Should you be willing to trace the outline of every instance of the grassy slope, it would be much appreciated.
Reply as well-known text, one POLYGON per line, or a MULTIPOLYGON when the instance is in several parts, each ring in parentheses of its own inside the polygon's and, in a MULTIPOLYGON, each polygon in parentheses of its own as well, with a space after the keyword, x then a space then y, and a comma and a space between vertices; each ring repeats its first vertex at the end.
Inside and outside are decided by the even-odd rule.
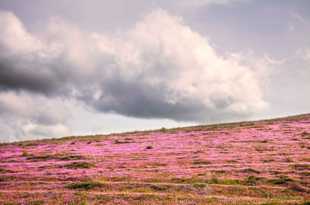
POLYGON ((243 122, 158 130, 107 135, 101 135, 30 141, 2 144, 0 148, 0 204, 239 204, 306 204, 310 194, 310 114, 283 118, 250 122, 243 122))

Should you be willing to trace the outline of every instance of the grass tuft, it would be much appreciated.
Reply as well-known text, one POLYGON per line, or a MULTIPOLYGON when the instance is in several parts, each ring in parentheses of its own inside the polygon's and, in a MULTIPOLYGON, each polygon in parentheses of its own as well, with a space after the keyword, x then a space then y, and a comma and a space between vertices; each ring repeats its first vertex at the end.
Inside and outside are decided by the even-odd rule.
POLYGON ((87 162, 75 162, 71 163, 64 165, 65 168, 72 169, 88 169, 94 167, 95 165, 91 163, 87 162))
POLYGON ((247 173, 251 173, 258 174, 261 172, 257 170, 252 168, 245 168, 247 169, 243 169, 242 172, 247 173))
POLYGON ((32 205, 41 205, 45 204, 43 200, 34 200, 36 201, 31 201, 27 204, 32 205))
POLYGON ((290 190, 292 190, 296 192, 307 192, 307 189, 298 183, 296 182, 292 182, 288 184, 290 185, 288 186, 290 190))
POLYGON ((39 161, 56 160, 61 160, 66 161, 75 160, 79 160, 83 159, 83 157, 79 155, 68 154, 66 153, 48 154, 44 154, 36 155, 29 153, 25 151, 22 154, 23 157, 26 157, 27 160, 34 161, 39 161))
POLYGON ((293 179, 292 179, 287 176, 280 176, 279 178, 273 179, 268 180, 269 182, 273 184, 278 185, 288 184, 288 182, 293 182, 293 179))
POLYGON ((208 165, 213 164, 209 161, 205 160, 194 160, 193 163, 195 165, 208 165))
POLYGON ((84 181, 86 182, 81 182, 73 183, 66 185, 66 188, 73 189, 83 190, 87 190, 94 189, 94 188, 101 187, 103 184, 101 182, 91 181, 84 181))
POLYGON ((0 174, 11 173, 12 173, 12 171, 7 169, 3 168, 0 167, 0 174))
POLYGON ((256 186, 258 182, 260 179, 261 178, 252 175, 250 176, 248 176, 245 181, 245 184, 251 186, 256 186))

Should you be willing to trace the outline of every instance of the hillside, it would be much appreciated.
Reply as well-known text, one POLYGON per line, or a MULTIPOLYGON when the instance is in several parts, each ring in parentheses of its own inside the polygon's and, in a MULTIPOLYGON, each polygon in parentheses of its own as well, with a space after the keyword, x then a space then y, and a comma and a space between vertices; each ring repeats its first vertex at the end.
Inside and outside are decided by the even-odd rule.
POLYGON ((310 204, 310 114, 271 120, 202 126, 108 135, 101 135, 21 142, 0 145, 0 204, 30 204, 34 205, 45 204, 155 204, 180 204, 184 205, 207 204, 263 204, 267 205, 288 204, 310 204))

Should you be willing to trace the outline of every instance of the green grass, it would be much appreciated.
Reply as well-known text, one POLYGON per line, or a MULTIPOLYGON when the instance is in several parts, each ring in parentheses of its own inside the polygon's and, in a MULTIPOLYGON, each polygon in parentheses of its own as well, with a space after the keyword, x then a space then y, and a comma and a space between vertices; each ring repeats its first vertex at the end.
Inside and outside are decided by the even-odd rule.
POLYGON ((59 155, 56 157, 60 160, 68 161, 73 160, 79 160, 84 159, 84 157, 79 155, 75 155, 67 154, 69 155, 63 154, 59 155))
POLYGON ((88 205, 88 202, 83 200, 81 201, 76 201, 78 200, 74 201, 68 202, 68 205, 88 205))
POLYGON ((88 190, 93 189, 98 187, 102 187, 103 184, 101 182, 93 181, 87 181, 83 182, 78 182, 69 184, 65 186, 66 188, 73 189, 84 190, 88 190))
POLYGON ((54 159, 54 156, 52 155, 35 155, 29 154, 25 155, 23 152, 23 156, 25 156, 27 160, 36 161, 44 161, 54 159))
POLYGON ((273 179, 268 180, 268 182, 273 184, 278 185, 288 184, 288 182, 292 182, 295 181, 287 176, 280 176, 279 178, 273 179))
POLYGON ((251 173, 258 174, 261 172, 257 170, 252 168, 245 168, 247 169, 243 169, 242 172, 247 173, 251 173))
POLYGON ((260 180, 260 178, 252 175, 250 176, 248 176, 245 180, 245 184, 250 186, 254 186, 257 185, 258 181, 260 180))
POLYGON ((202 189, 207 187, 207 184, 203 183, 195 183, 194 182, 193 187, 197 189, 202 189))
POLYGON ((206 160, 194 160, 193 163, 195 165, 207 165, 211 164, 211 162, 206 160))
POLYGON ((23 157, 26 157, 27 160, 34 161, 39 161, 56 160, 61 160, 66 161, 75 160, 79 160, 84 159, 84 157, 79 155, 68 154, 66 153, 48 154, 44 154, 36 155, 29 153, 25 151, 22 154, 23 157))
POLYGON ((230 178, 221 179, 213 177, 214 178, 212 178, 209 180, 207 180, 207 183, 212 184, 217 184, 230 185, 234 185, 241 184, 241 181, 237 179, 228 179, 230 178))
POLYGON ((65 168, 70 169, 88 169, 94 167, 95 167, 95 165, 91 163, 87 162, 75 162, 68 164, 64 165, 65 168))
POLYGON ((307 189, 299 183, 297 182, 290 182, 288 187, 289 187, 290 190, 297 192, 307 192, 307 189))
POLYGON ((295 170, 303 171, 304 170, 310 170, 310 165, 308 164, 296 164, 292 165, 295 170))
POLYGON ((126 139, 121 140, 117 139, 114 141, 114 144, 124 144, 133 143, 133 141, 131 139, 128 138, 126 139))
POLYGON ((238 185, 242 184, 242 181, 238 179, 223 178, 219 178, 215 177, 209 178, 192 177, 193 178, 173 178, 172 177, 171 182, 176 183, 196 184, 215 184, 232 185, 238 185))
POLYGON ((31 201, 27 204, 32 205, 41 205, 45 204, 43 200, 34 200, 36 201, 31 201))
POLYGON ((0 174, 11 173, 12 171, 7 169, 1 168, 0 166, 0 174))
POLYGON ((301 133, 302 138, 305 139, 310 139, 310 133, 306 132, 302 132, 304 133, 301 133))

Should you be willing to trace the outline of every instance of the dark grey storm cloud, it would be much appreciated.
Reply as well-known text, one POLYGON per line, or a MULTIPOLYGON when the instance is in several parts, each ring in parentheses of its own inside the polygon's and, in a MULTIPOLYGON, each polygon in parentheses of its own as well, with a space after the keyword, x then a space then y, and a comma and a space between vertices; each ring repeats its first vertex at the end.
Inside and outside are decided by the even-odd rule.
POLYGON ((121 79, 115 79, 104 83, 102 89, 105 94, 100 98, 91 102, 94 107, 104 112, 114 112, 130 116, 148 118, 171 118, 185 121, 206 119, 206 117, 213 115, 211 112, 207 113, 202 117, 201 111, 204 110, 204 105, 200 102, 193 99, 184 99, 184 101, 180 101, 172 104, 163 99, 169 99, 170 95, 173 95, 166 88, 159 85, 155 87, 150 87, 137 79, 137 81, 131 82, 125 82, 121 79))
POLYGON ((225 119, 231 120, 249 114, 247 113, 229 112, 225 114, 225 109, 235 100, 224 96, 216 96, 210 97, 213 103, 213 108, 206 108, 206 105, 197 98, 189 98, 185 97, 173 103, 168 99, 174 95, 174 91, 169 89, 166 85, 160 85, 152 86, 148 85, 140 79, 133 80, 129 82, 116 77, 111 80, 105 80, 100 87, 104 95, 96 99, 84 96, 84 101, 91 105, 99 111, 106 112, 118 113, 122 115, 144 118, 161 118, 174 119, 182 121, 215 121, 225 119))
MULTIPOLYGON (((52 92, 57 89, 59 85, 51 76, 38 73, 38 70, 23 68, 25 69, 16 69, 14 64, 15 62, 2 61, 0 64, 0 89, 9 90, 27 90, 35 92, 45 93, 49 93, 52 92)), ((30 65, 25 65, 28 66, 30 65)))

